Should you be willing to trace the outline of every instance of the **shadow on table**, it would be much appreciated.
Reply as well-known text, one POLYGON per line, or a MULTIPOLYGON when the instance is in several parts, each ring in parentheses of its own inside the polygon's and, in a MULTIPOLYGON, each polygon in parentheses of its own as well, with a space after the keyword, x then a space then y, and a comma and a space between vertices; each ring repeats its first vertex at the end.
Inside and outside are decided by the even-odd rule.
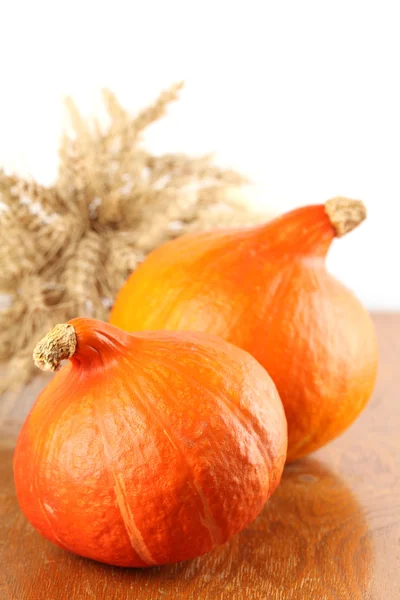
MULTIPOLYGON (((75 572, 77 585, 81 577, 87 593, 91 590, 96 598, 119 598, 123 590, 131 589, 135 600, 172 599, 227 598, 284 598, 293 599, 364 598, 370 587, 373 571, 373 546, 362 510, 355 497, 341 479, 316 459, 306 459, 287 466, 281 484, 256 521, 227 544, 198 559, 174 565, 141 570, 113 568, 73 556, 67 562, 75 572), (99 586, 103 589, 100 597, 99 586)), ((63 551, 51 548, 54 557, 63 551)))

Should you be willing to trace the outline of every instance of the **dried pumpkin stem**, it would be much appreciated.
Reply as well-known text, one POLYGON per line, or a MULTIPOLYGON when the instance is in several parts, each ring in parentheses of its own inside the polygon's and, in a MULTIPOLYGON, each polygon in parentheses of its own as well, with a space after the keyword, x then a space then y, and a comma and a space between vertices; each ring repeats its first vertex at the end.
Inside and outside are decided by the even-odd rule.
POLYGON ((334 228, 335 228, 337 237, 341 237, 356 227, 366 218, 367 214, 366 207, 362 201, 350 199, 343 197, 336 197, 329 200, 325 204, 325 210, 334 228))
POLYGON ((77 340, 75 330, 73 326, 69 324, 57 324, 36 346, 33 355, 34 362, 37 367, 44 371, 57 371, 61 365, 61 361, 70 358, 75 352, 77 344, 77 340))

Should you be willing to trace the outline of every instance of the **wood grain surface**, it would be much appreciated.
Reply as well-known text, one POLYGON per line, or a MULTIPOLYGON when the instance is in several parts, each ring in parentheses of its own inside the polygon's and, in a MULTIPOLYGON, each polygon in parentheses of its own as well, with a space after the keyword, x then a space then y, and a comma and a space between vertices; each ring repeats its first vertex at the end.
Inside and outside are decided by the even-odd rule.
POLYGON ((17 506, 12 478, 12 446, 21 423, 34 400, 38 383, 27 389, 17 402, 9 399, 0 408, 0 437, 3 443, 0 453, 0 600, 177 600, 219 599, 278 600, 398 600, 400 594, 400 314, 374 316, 379 337, 381 362, 378 382, 373 399, 358 421, 340 438, 309 458, 287 466, 281 484, 256 521, 228 544, 196 560, 171 566, 141 570, 108 567, 64 552, 40 537, 27 522, 17 506))

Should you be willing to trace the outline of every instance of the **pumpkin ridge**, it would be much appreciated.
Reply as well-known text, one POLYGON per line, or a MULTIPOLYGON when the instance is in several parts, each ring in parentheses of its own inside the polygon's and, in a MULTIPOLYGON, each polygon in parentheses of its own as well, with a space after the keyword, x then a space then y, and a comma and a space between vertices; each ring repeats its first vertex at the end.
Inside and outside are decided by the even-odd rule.
POLYGON ((153 390, 149 390, 149 385, 144 386, 143 378, 138 380, 139 386, 147 391, 146 398, 147 402, 151 405, 153 412, 148 411, 151 417, 161 429, 168 440, 181 457, 182 462, 186 467, 186 471, 191 477, 190 485, 195 491, 199 499, 203 510, 205 521, 202 518, 202 522, 208 530, 212 541, 214 545, 222 542, 223 536, 221 530, 214 517, 211 510, 207 499, 195 480, 192 468, 188 462, 184 452, 181 448, 176 435, 170 433, 172 428, 161 416, 156 403, 151 400, 154 396, 153 390))
POLYGON ((99 431, 103 446, 104 451, 104 455, 107 459, 107 469, 111 474, 115 485, 113 488, 121 519, 133 550, 145 564, 149 566, 157 564, 150 552, 136 524, 131 510, 127 501, 126 494, 125 484, 121 474, 116 474, 110 458, 109 445, 106 439, 102 425, 102 420, 98 419, 98 425, 99 431))
MULTIPOLYGON (((72 552, 72 551, 65 542, 61 541, 61 540, 57 535, 54 530, 54 529, 45 509, 44 508, 41 500, 38 494, 37 500, 42 514, 42 515, 48 526, 57 543, 60 546, 64 549, 70 552, 72 552)), ((37 488, 37 484, 36 482, 36 486, 37 488)))

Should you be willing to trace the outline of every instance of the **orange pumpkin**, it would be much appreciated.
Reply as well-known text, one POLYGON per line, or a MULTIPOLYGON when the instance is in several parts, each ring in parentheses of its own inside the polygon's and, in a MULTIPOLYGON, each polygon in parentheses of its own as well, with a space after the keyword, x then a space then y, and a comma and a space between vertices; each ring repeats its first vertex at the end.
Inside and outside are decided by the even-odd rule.
POLYGON ((325 256, 334 238, 343 235, 361 222, 367 213, 362 202, 336 197, 325 204, 303 207, 286 214, 264 225, 246 229, 214 231, 183 236, 153 251, 142 265, 135 271, 119 293, 112 312, 110 322, 128 331, 145 329, 198 330, 216 334, 251 353, 268 371, 278 388, 288 419, 288 460, 294 459, 316 450, 345 430, 354 420, 366 404, 373 390, 377 367, 377 343, 371 319, 356 297, 325 270, 325 256))
POLYGON ((160 332, 131 335, 96 320, 75 319, 64 325, 58 325, 37 347, 34 360, 42 368, 56 370, 62 358, 70 359, 39 396, 20 432, 14 458, 15 483, 19 504, 32 525, 44 536, 61 547, 83 556, 114 565, 141 567, 179 561, 198 556, 225 542, 254 519, 279 482, 285 460, 287 440, 285 415, 276 388, 266 372, 252 356, 220 339, 200 333, 193 334, 160 332))

